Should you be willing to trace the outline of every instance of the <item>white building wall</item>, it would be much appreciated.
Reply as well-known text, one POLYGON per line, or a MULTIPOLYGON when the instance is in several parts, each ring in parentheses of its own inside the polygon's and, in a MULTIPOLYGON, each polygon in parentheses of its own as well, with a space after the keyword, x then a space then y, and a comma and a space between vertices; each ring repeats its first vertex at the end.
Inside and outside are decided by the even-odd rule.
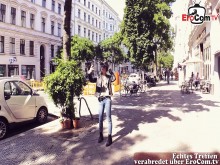
MULTIPOLYGON (((41 79, 40 62, 40 47, 43 46, 44 48, 45 60, 45 74, 49 74, 51 71, 51 45, 54 45, 54 55, 61 44, 61 38, 63 33, 61 28, 61 34, 62 35, 58 36, 58 22, 62 27, 64 8, 64 0, 55 0, 55 11, 52 11, 52 0, 46 0, 46 7, 42 7, 42 0, 35 0, 35 3, 32 3, 31 0, 5 0, 0 2, 1 3, 6 5, 6 17, 5 22, 0 22, 0 36, 4 36, 4 47, 5 49, 3 53, 0 53, 0 73, 2 66, 6 68, 5 75, 3 76, 9 76, 8 70, 10 65, 9 58, 16 57, 17 61, 14 62, 13 65, 19 65, 19 75, 22 75, 22 65, 34 65, 35 75, 33 78, 39 80, 41 79), (16 8, 16 25, 11 25, 11 7, 16 8), (24 27, 21 26, 21 10, 26 11, 26 26, 24 27), (15 38, 15 54, 10 53, 10 37, 15 38), (25 39, 25 55, 20 55, 20 39, 25 39), (34 14, 35 18, 34 29, 31 29, 30 24, 30 14, 34 14), (30 41, 34 41, 34 56, 30 56, 30 41), (45 18, 45 26, 46 24, 45 32, 42 32, 42 18, 45 18), (51 21, 54 21, 54 35, 51 34, 51 21), (58 13, 58 4, 61 4, 61 14, 58 13)), ((88 31, 90 31, 90 35, 89 39, 98 44, 102 40, 113 35, 119 29, 120 21, 116 12, 103 0, 85 0, 87 5, 84 5, 84 0, 73 0, 72 9, 71 34, 73 35, 78 34, 78 26, 82 27, 79 36, 84 37, 84 28, 86 28, 86 33, 85 37, 89 38, 88 37, 88 31), (103 8, 109 13, 107 17, 103 15, 103 8), (108 23, 108 27, 102 27, 104 21, 108 23), (114 31, 113 28, 110 32, 110 23, 114 24, 114 31), (109 14, 115 20, 113 21, 109 19, 109 14), (80 9, 80 19, 78 16, 78 9, 80 9), (84 21, 84 11, 86 14, 86 21, 84 21), (88 21, 88 15, 90 15, 90 24, 88 21), (92 25, 92 19, 94 19, 94 23, 92 25), (88 7, 88 3, 90 3, 90 8, 88 7), (94 38, 91 37, 94 32, 94 38), (92 10, 92 6, 94 6, 94 10, 92 10), (95 24, 97 19, 97 25, 95 24)))
MULTIPOLYGON (((55 12, 51 11, 51 1, 47 1, 47 5, 45 9, 42 5, 38 0, 34 1, 37 3, 32 3, 31 0, 27 1, 28 0, 15 0, 11 1, 7 0, 0 2, 1 3, 6 5, 6 17, 5 22, 0 22, 0 36, 4 36, 4 52, 0 54, 0 66, 5 66, 5 72, 4 76, 9 76, 9 67, 12 65, 18 65, 19 75, 22 75, 22 69, 23 65, 27 66, 32 65, 35 73, 33 78, 38 80, 41 79, 40 72, 40 47, 42 44, 45 48, 44 52, 45 56, 45 74, 50 74, 51 49, 51 45, 55 46, 54 54, 56 53, 57 47, 61 45, 61 39, 62 38, 58 37, 57 23, 62 23, 63 5, 64 5, 63 1, 56 0, 55 12), (16 8, 16 25, 11 24, 11 7, 16 8), (26 11, 26 26, 24 27, 21 26, 21 10, 26 11), (10 53, 10 38, 15 38, 15 54, 10 53), (21 38, 25 40, 25 54, 21 56, 20 49, 20 42, 21 38), (30 24, 30 15, 31 13, 35 15, 34 29, 31 29, 30 24), (46 25, 45 32, 41 32, 41 27, 42 17, 46 18, 46 25), (34 41, 34 56, 30 55, 30 41, 34 41), (54 35, 51 35, 51 23, 52 19, 55 23, 54 35), (16 56, 17 61, 10 64, 9 59, 16 56), (61 14, 58 14, 58 3, 60 3, 62 12, 61 14)), ((61 30, 61 36, 62 34, 62 28, 61 30)))

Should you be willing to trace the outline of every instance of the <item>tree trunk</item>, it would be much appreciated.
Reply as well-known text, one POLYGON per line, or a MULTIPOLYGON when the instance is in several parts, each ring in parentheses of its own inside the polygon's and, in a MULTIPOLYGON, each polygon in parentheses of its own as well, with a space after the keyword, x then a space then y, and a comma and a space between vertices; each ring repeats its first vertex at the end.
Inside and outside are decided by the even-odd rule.
POLYGON ((156 75, 157 77, 158 68, 157 55, 157 50, 155 50, 155 63, 156 75))
POLYGON ((63 32, 63 59, 66 61, 70 59, 71 53, 71 30, 70 32, 71 26, 71 20, 72 4, 72 0, 65 0, 64 11, 64 15, 63 32))

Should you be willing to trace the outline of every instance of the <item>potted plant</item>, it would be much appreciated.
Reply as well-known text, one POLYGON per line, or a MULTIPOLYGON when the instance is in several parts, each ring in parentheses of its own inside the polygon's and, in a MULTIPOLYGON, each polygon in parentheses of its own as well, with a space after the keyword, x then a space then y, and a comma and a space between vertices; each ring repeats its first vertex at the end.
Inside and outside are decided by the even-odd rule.
POLYGON ((70 61, 66 61, 60 60, 60 61, 55 72, 45 77, 44 81, 46 90, 45 90, 49 95, 52 99, 55 105, 58 107, 62 108, 61 117, 61 125, 65 128, 69 128, 73 126, 73 124, 69 124, 69 123, 73 123, 72 120, 75 119, 75 108, 74 97, 77 97, 81 95, 83 90, 83 86, 86 85, 86 81, 83 72, 81 68, 77 62, 72 60, 70 61))
POLYGON ((79 123, 80 119, 79 117, 75 117, 73 121, 73 125, 74 129, 78 129, 80 126, 80 121, 79 123))

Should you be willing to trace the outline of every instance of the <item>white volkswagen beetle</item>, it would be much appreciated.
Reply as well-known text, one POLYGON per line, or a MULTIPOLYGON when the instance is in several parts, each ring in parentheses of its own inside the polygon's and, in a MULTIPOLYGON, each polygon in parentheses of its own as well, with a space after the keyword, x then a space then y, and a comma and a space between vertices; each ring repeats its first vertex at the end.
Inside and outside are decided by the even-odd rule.
POLYGON ((0 140, 6 137, 7 134, 9 130, 11 124, 22 122, 35 119, 40 123, 43 123, 47 121, 48 112, 47 105, 43 97, 42 97, 38 94, 27 84, 20 79, 18 78, 1 78, 0 76, 0 140))

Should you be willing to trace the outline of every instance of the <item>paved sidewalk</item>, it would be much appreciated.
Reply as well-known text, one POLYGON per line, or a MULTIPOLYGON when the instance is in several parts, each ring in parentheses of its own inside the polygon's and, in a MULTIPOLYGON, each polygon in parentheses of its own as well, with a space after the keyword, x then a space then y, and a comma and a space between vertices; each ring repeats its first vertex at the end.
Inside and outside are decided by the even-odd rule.
MULTIPOLYGON (((135 152, 175 152, 179 151, 196 152, 220 152, 220 119, 219 121, 220 111, 219 107, 220 102, 213 100, 211 96, 203 95, 198 92, 187 95, 181 93, 177 85, 173 82, 169 85, 163 82, 156 87, 152 88, 144 94, 140 96, 122 97, 118 96, 114 98, 112 109, 113 130, 113 144, 109 147, 105 147, 105 142, 97 144, 98 134, 98 123, 87 129, 83 132, 71 131, 60 131, 59 121, 57 120, 21 134, 4 140, 0 142, 0 162, 4 162, 4 165, 8 165, 19 164, 23 165, 30 164, 74 164, 84 165, 88 164, 95 165, 102 164, 106 165, 119 164, 133 164, 132 157, 135 152)), ((97 114, 97 102, 92 98, 88 102, 93 112, 97 114)), ((104 134, 106 142, 107 130, 106 120, 104 124, 105 130, 104 134)))

